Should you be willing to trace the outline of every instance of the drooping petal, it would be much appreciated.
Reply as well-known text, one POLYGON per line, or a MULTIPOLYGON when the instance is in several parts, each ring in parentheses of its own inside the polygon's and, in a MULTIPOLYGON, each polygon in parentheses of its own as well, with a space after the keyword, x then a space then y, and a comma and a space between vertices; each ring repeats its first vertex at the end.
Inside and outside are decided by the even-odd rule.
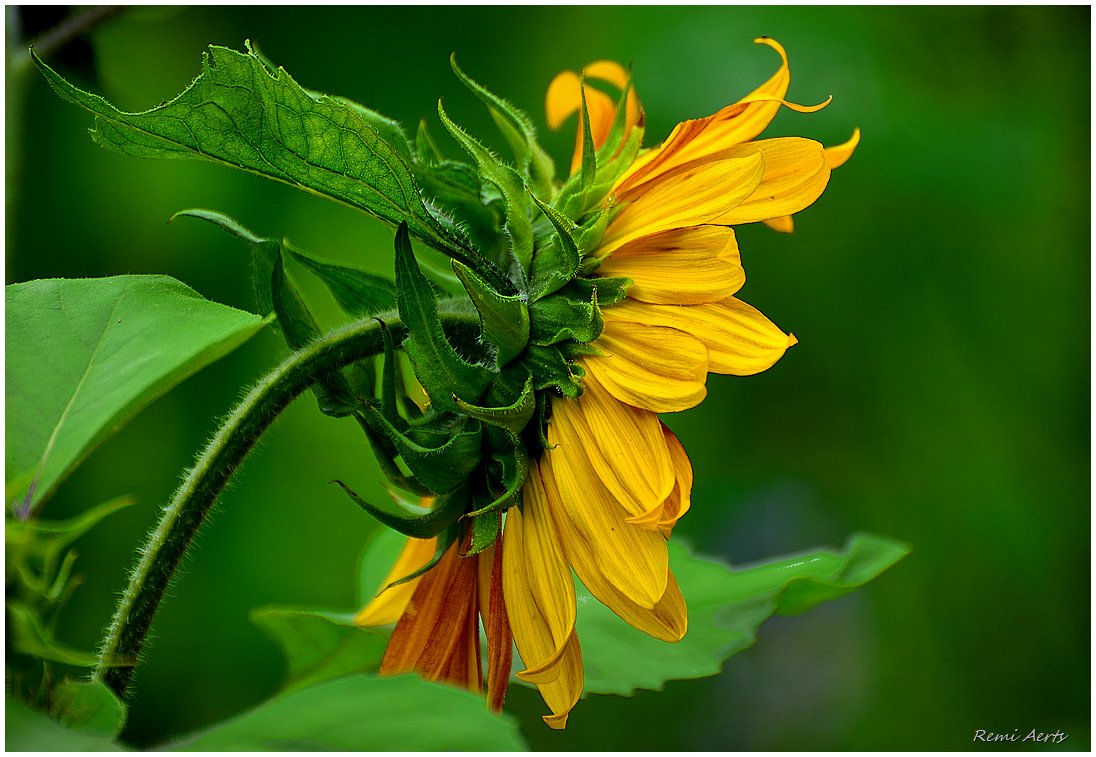
POLYGON ((409 575, 429 562, 436 550, 436 538, 424 539, 417 539, 409 537, 392 568, 378 589, 380 593, 376 596, 357 613, 354 619, 356 625, 364 627, 383 625, 396 622, 403 613, 421 577, 394 586, 390 584, 409 575))
POLYGON ((685 635, 688 625, 687 607, 673 574, 669 571, 665 593, 653 607, 649 608, 639 606, 618 592, 609 584, 601 584, 596 587, 586 585, 592 594, 621 618, 634 627, 660 640, 673 643, 678 641, 685 635))
POLYGON ((487 667, 486 694, 488 707, 497 712, 502 710, 510 677, 514 642, 504 596, 503 579, 503 542, 497 541, 482 552, 479 561, 479 607, 482 624, 487 641, 487 667))
POLYGON ((583 358, 580 365, 620 402, 652 412, 675 412, 694 407, 706 397, 705 383, 708 371, 707 348, 690 334, 675 329, 622 320, 611 307, 604 311, 604 330, 595 343, 602 355, 583 358))
POLYGON ((683 447, 677 437, 669 429, 664 427, 668 446, 674 465, 676 477, 675 488, 663 506, 658 526, 664 536, 668 537, 677 521, 690 509, 693 478, 691 463, 683 447))
POLYGON ((764 177, 749 197, 715 219, 711 223, 731 225, 749 223, 793 214, 809 206, 822 194, 829 180, 830 170, 822 145, 816 141, 795 137, 787 137, 752 142, 733 148, 727 152, 728 156, 741 158, 751 155, 764 156, 764 177))
POLYGON ((584 682, 583 662, 577 633, 572 632, 558 660, 556 673, 552 680, 536 684, 539 692, 553 714, 541 717, 551 729, 559 730, 566 727, 569 714, 580 698, 584 682))
POLYGON ((720 302, 688 306, 647 305, 626 300, 612 307, 618 317, 641 323, 672 328, 691 334, 708 347, 708 370, 715 373, 735 375, 751 375, 770 368, 798 340, 792 335, 786 334, 755 308, 736 298, 730 297, 720 302))
POLYGON ((534 670, 558 658, 574 629, 576 614, 575 592, 572 577, 549 511, 551 505, 547 499, 538 464, 533 461, 523 491, 522 506, 508 511, 503 536, 502 584, 513 635, 525 667, 534 670))
POLYGON ((638 239, 616 250, 598 269, 598 275, 629 277, 633 282, 627 296, 644 302, 668 304, 694 304, 720 300, 735 293, 745 281, 745 273, 740 263, 735 236, 731 229, 718 226, 699 226, 672 230, 638 239))
POLYGON ((568 561, 585 585, 608 583, 632 602, 642 607, 653 608, 665 593, 668 570, 668 557, 665 540, 659 533, 634 526, 625 522, 625 513, 598 482, 580 481, 572 467, 571 462, 554 449, 542 455, 541 475, 551 507, 551 513, 568 561))
POLYGON ((387 647, 380 668, 381 676, 415 671, 428 680, 443 680, 478 692, 482 688, 477 610, 477 557, 460 557, 456 542, 443 556, 437 565, 422 576, 403 615, 397 623, 387 647))
POLYGON ((610 254, 633 240, 670 230, 711 223, 733 212, 734 207, 755 193, 766 170, 762 151, 754 151, 738 156, 690 164, 656 181, 644 185, 642 192, 622 195, 618 198, 627 203, 610 224, 598 250, 601 255, 610 254))

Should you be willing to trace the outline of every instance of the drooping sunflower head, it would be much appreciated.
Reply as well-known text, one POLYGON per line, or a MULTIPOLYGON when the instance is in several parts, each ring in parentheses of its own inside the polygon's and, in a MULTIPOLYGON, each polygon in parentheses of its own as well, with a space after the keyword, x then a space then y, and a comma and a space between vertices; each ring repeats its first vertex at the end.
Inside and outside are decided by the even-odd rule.
POLYGON ((546 108, 550 128, 576 117, 576 145, 567 178, 557 179, 527 117, 453 67, 461 79, 487 104, 514 151, 513 162, 503 161, 456 125, 439 105, 440 118, 472 163, 443 158, 424 129, 417 140, 418 182, 471 252, 453 266, 464 298, 441 299, 416 262, 405 229, 397 236, 397 280, 404 341, 388 340, 384 386, 363 421, 395 488, 426 498, 426 511, 397 513, 361 504, 412 538, 379 595, 356 618, 363 626, 397 621, 382 672, 414 671, 477 689, 481 688, 480 624, 487 633, 488 699, 500 707, 509 675, 511 637, 525 666, 518 677, 538 687, 550 709, 549 726, 563 727, 584 686, 573 575, 626 622, 660 639, 675 642, 688 630, 686 606, 668 563, 666 541, 675 523, 690 508, 691 466, 683 448, 657 415, 692 408, 705 397, 707 374, 751 375, 772 366, 796 340, 735 295, 746 281, 733 225, 758 222, 791 232, 793 216, 819 198, 835 168, 849 158, 860 136, 830 150, 804 137, 756 139, 782 106, 805 113, 820 109, 788 103, 789 67, 782 46, 762 38, 782 59, 777 73, 749 95, 707 117, 680 123, 660 146, 642 151, 644 113, 626 69, 606 60, 557 76, 547 89, 546 108), (396 348, 403 347, 429 402, 422 408, 406 401, 396 348), (474 308, 479 322, 472 339, 438 313, 474 308))

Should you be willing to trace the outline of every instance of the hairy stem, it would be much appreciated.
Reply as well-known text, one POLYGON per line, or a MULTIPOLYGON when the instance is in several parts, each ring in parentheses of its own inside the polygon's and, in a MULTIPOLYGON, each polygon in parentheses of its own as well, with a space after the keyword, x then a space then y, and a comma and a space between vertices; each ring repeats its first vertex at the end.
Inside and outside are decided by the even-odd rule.
MULTIPOLYGON (((138 559, 100 648, 95 674, 123 697, 156 611, 178 565, 216 499, 263 433, 292 401, 328 373, 383 351, 380 322, 367 318, 331 332, 318 341, 290 355, 283 363, 264 377, 230 413, 201 453, 163 512, 159 522, 138 552, 138 559)), ((395 312, 380 315, 398 340, 405 331, 395 312)), ((462 324, 471 319, 467 313, 450 311, 443 316, 451 324, 462 324)))

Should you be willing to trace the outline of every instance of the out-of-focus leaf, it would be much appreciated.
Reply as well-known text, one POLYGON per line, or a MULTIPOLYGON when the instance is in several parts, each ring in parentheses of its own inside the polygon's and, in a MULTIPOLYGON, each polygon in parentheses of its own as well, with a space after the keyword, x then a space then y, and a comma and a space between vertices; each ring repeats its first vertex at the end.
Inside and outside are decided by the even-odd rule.
POLYGON ((9 696, 6 701, 5 714, 5 750, 12 752, 77 752, 126 751, 124 747, 101 735, 71 730, 43 713, 33 710, 23 703, 9 696))
POLYGON ((387 643, 387 635, 372 629, 363 629, 353 624, 353 615, 311 608, 277 607, 253 608, 249 617, 280 646, 287 660, 288 676, 284 686, 285 691, 295 690, 353 673, 374 672, 378 669, 387 643))
POLYGON ((11 477, 33 472, 29 484, 17 492, 26 510, 36 507, 94 447, 155 398, 205 366, 241 345, 261 327, 263 321, 257 316, 206 300, 193 290, 171 277, 142 275, 80 280, 51 279, 8 285, 6 304, 7 330, 7 471, 11 477))
POLYGON ((666 681, 710 676, 719 672, 725 660, 753 644, 758 626, 775 613, 793 614, 844 595, 880 574, 910 552, 907 544, 875 535, 854 535, 844 551, 820 550, 748 568, 731 569, 721 563, 695 557, 677 543, 669 544, 671 565, 689 609, 689 628, 684 638, 674 645, 659 641, 627 625, 590 595, 584 587, 578 586, 578 630, 585 667, 585 691, 591 693, 630 695, 637 689, 660 690, 666 681))
POLYGON ((526 748, 516 725, 509 717, 494 715, 485 708, 482 697, 452 686, 428 682, 414 675, 383 677, 355 675, 282 694, 242 715, 169 745, 170 749, 198 751, 257 751, 261 750, 300 751, 512 751, 526 748))
POLYGON ((50 631, 46 628, 38 614, 32 607, 16 600, 8 600, 6 604, 8 623, 7 628, 10 644, 18 652, 45 660, 81 667, 94 667, 98 660, 93 653, 74 649, 55 639, 50 631))
POLYGON ((116 738, 123 728, 126 717, 126 706, 103 681, 97 679, 80 681, 68 679, 59 684, 53 691, 51 703, 51 711, 65 726, 84 733, 99 735, 111 739, 116 738))

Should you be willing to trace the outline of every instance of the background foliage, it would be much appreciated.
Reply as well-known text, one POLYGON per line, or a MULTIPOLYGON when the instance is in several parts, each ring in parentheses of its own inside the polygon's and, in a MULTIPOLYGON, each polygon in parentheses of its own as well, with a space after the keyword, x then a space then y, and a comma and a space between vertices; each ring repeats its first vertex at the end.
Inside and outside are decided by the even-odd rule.
MULTIPOLYGON (((775 55, 749 40, 766 33, 789 48, 794 101, 814 103, 833 93, 836 103, 814 117, 783 112, 769 132, 843 141, 855 125, 864 130, 862 147, 789 238, 758 227, 739 234, 749 280, 742 296, 802 340, 772 371, 746 381, 713 376, 702 408, 668 418, 696 466, 694 508, 674 532, 734 564, 843 541, 852 530, 889 534, 914 544, 914 554, 867 588, 802 616, 775 618, 762 628, 758 645, 736 657, 719 677, 671 684, 664 693, 587 700, 561 734, 540 727, 536 693, 515 687, 509 701, 532 747, 554 749, 963 749, 976 729, 1065 731, 1074 750, 1089 745, 1089 99, 1090 10, 1086 8, 537 8, 208 8, 127 10, 51 60, 61 73, 126 110, 145 109, 177 94, 196 74, 207 43, 241 47, 249 37, 304 86, 350 97, 411 126, 435 113, 436 97, 473 132, 489 133, 487 118, 449 71, 452 50, 466 71, 537 116, 551 76, 601 57, 633 62, 652 143, 683 118, 706 115, 750 90, 776 69, 775 55)), ((152 744, 249 707, 278 687, 284 667, 275 645, 247 616, 266 603, 352 607, 356 559, 373 525, 329 480, 339 477, 364 495, 379 494, 377 469, 356 427, 321 416, 306 397, 291 407, 223 500, 157 621, 124 738, 152 744)), ((133 161, 97 148, 83 133, 92 120, 33 76, 8 83, 7 279, 169 273, 212 300, 249 309, 247 249, 206 223, 165 220, 184 207, 224 210, 263 236, 285 235, 316 254, 390 271, 391 231, 353 211, 211 163, 133 161)), ((89 649, 101 634, 137 543, 196 451, 245 384, 272 364, 278 341, 265 333, 150 406, 61 487, 42 515, 58 520, 125 492, 138 502, 77 542, 83 584, 66 612, 62 640, 89 649)), ((570 132, 543 136, 561 166, 573 145, 570 132)), ((28 36, 44 11, 24 10, 28 36)))

